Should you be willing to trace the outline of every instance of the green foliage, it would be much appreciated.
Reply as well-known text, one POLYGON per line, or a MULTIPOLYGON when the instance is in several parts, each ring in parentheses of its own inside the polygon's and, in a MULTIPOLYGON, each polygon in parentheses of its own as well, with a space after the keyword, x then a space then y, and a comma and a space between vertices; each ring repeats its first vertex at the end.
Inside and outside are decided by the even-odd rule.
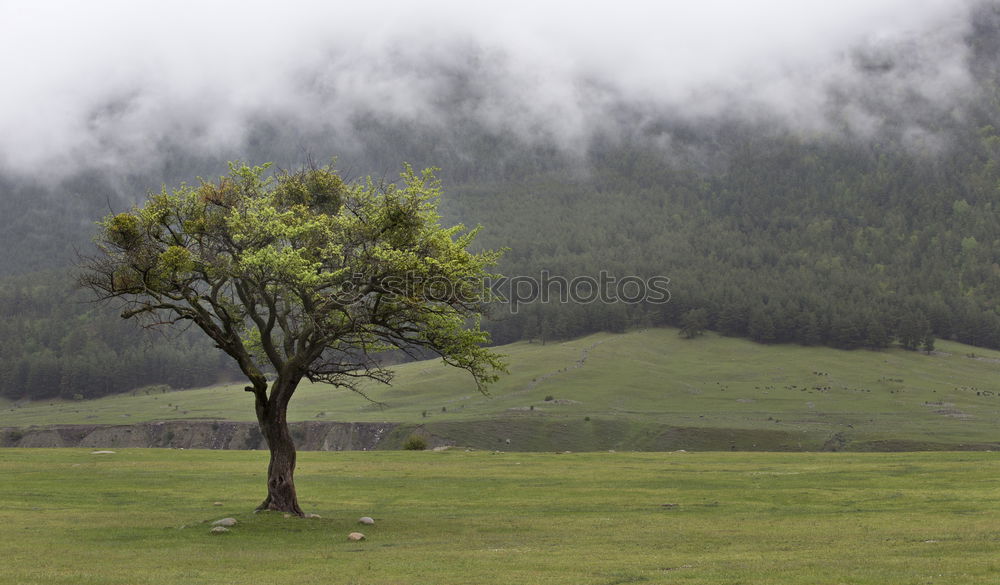
POLYGON ((424 437, 417 435, 410 435, 403 444, 403 450, 415 450, 419 451, 426 450, 428 446, 426 439, 424 437))
POLYGON ((120 213, 106 219, 103 224, 110 242, 115 245, 124 248, 132 247, 138 244, 141 238, 141 226, 139 218, 131 214, 125 213, 120 213))
POLYGON ((709 324, 709 319, 707 309, 693 309, 684 313, 681 317, 681 327, 680 334, 686 338, 691 339, 704 333, 709 324))
MULTIPOLYGON (((932 332, 932 327, 930 322, 922 311, 917 310, 905 314, 900 318, 899 333, 900 344, 904 349, 916 350, 924 344, 926 340, 933 339, 932 332)), ((929 344, 933 347, 933 341, 929 344)))
POLYGON ((926 333, 921 340, 920 347, 925 353, 930 354, 934 352, 935 348, 935 339, 932 333, 926 333))
POLYGON ((500 356, 482 346, 490 339, 478 321, 491 297, 484 283, 501 253, 468 251, 476 233, 460 226, 441 227, 437 210, 441 187, 430 168, 419 173, 406 165, 398 183, 378 183, 370 178, 347 185, 331 166, 267 174, 268 165, 251 166, 231 162, 228 176, 155 194, 141 207, 103 219, 96 243, 100 253, 86 261, 79 281, 103 299, 121 301, 123 318, 138 317, 154 324, 193 323, 235 360, 261 401, 267 388, 264 371, 273 370, 280 380, 271 387, 286 401, 301 378, 354 388, 359 376, 388 381, 392 374, 375 359, 379 351, 425 349, 438 354, 449 364, 468 370, 482 389, 504 368, 500 356))

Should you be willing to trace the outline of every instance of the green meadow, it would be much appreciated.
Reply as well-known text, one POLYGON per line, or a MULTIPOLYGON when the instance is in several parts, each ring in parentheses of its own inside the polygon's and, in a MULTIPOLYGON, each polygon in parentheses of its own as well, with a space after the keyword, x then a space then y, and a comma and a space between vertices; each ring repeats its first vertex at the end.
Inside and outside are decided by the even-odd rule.
POLYGON ((1000 482, 1000 458, 994 453, 604 453, 568 454, 468 452, 302 452, 297 481, 303 508, 321 518, 301 519, 251 511, 262 497, 266 453, 249 451, 122 450, 104 455, 81 449, 0 449, 0 467, 5 497, 0 513, 4 584, 133 585, 250 583, 343 584, 531 584, 610 585, 628 583, 730 584, 983 584, 1000 582, 1000 482), (210 534, 210 521, 231 516, 240 522, 226 534, 210 534), (366 540, 352 543, 345 537, 351 531, 365 532, 366 540), (360 516, 374 517, 374 527, 356 524, 360 516))
MULTIPOLYGON (((562 343, 517 343, 500 348, 509 357, 510 371, 485 396, 479 393, 468 375, 433 360, 399 365, 393 386, 367 385, 365 390, 371 400, 344 390, 304 383, 291 403, 291 421, 384 421, 404 424, 388 447, 393 448, 410 432, 426 433, 450 444, 509 450, 592 450, 601 449, 814 450, 839 447, 858 450, 964 448, 988 448, 1000 441, 1000 352, 940 340, 933 355, 899 349, 842 351, 828 348, 761 344, 711 334, 692 340, 681 339, 675 329, 651 329, 621 334, 598 334, 562 343)), ((236 383, 183 391, 152 389, 90 401, 60 401, 2 405, 0 427, 63 424, 120 424, 164 420, 254 420, 249 395, 236 383)))

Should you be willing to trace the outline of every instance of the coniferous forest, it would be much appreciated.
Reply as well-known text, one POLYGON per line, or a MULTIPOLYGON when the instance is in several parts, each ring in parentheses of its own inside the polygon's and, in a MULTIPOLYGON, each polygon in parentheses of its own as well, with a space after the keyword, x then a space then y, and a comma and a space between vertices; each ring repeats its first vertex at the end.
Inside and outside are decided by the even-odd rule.
MULTIPOLYGON (((950 339, 981 347, 1000 348, 1000 3, 977 3, 965 41, 974 87, 958 104, 940 105, 916 94, 888 101, 875 90, 859 98, 880 122, 864 134, 848 123, 852 100, 831 98, 823 132, 789 125, 776 116, 726 113, 700 118, 678 117, 623 101, 607 106, 607 121, 574 148, 481 124, 461 106, 476 99, 476 57, 450 74, 440 97, 451 115, 445 124, 354 116, 352 132, 366 140, 339 144, 336 136, 311 137, 308 150, 300 147, 306 130, 262 117, 239 152, 210 156, 187 155, 183 144, 163 145, 157 164, 113 175, 95 169, 77 170, 57 180, 0 175, 3 254, 0 258, 0 368, 0 393, 8 398, 88 398, 162 384, 177 388, 205 385, 236 374, 209 342, 193 332, 150 332, 117 318, 115 308, 95 305, 72 284, 78 254, 86 254, 96 221, 160 188, 220 175, 228 158, 293 166, 334 155, 345 177, 393 177, 402 163, 440 167, 446 195, 442 203, 443 222, 484 226, 475 245, 509 249, 497 271, 505 275, 618 276, 669 277, 669 303, 534 303, 521 306, 516 314, 499 305, 488 327, 496 343, 566 339, 592 332, 675 325, 692 335, 706 329, 763 343, 795 343, 865 351, 897 346, 931 352, 935 339, 950 339)), ((906 47, 873 56, 859 50, 854 64, 873 89, 907 63, 906 47)))

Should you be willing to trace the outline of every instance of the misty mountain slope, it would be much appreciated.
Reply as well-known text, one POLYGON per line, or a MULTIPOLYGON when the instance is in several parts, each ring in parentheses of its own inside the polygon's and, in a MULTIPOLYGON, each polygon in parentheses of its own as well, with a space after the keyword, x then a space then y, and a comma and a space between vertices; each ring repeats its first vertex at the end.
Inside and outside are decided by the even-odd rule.
MULTIPOLYGON (((465 10, 384 18, 359 42, 357 31, 317 17, 326 9, 312 4, 273 18, 307 25, 314 33, 295 45, 249 46, 228 27, 211 30, 231 44, 177 48, 151 39, 138 48, 128 43, 127 28, 109 25, 142 16, 140 7, 119 10, 110 21, 71 33, 101 37, 78 56, 40 45, 37 66, 2 97, 10 107, 0 110, 0 269, 7 308, 2 363, 7 397, 55 394, 93 396, 166 379, 161 365, 139 366, 125 384, 92 383, 79 369, 119 358, 120 339, 138 339, 90 305, 70 303, 60 277, 87 248, 94 220, 130 206, 153 190, 222 173, 228 160, 268 161, 287 167, 336 156, 344 176, 394 178, 402 161, 442 168, 444 221, 484 226, 477 246, 510 248, 499 270, 508 276, 669 276, 671 303, 524 304, 516 315, 501 306, 488 326, 500 344, 525 339, 559 339, 649 325, 678 325, 701 309, 708 329, 765 343, 789 342, 850 348, 928 345, 935 337, 1000 348, 1000 108, 1000 2, 884 1, 849 7, 778 2, 788 25, 763 18, 767 10, 697 8, 657 21, 655 34, 618 37, 602 25, 625 14, 580 7, 571 21, 546 11, 497 15, 465 10), (268 75, 226 52, 234 47, 270 66, 268 75), (412 36, 415 21, 435 24, 432 40, 412 36)), ((202 347, 188 337, 162 350, 177 356, 202 347)), ((76 13, 69 8, 52 18, 52 30, 76 13)), ((49 33, 23 21, 39 38, 21 39, 29 47, 49 33)), ((175 374, 172 384, 189 385, 190 377, 175 374)), ((254 23, 259 14, 226 15, 254 23)), ((634 27, 653 26, 644 19, 629 18, 634 27)), ((359 7, 358 22, 375 15, 359 7)))
POLYGON ((647 150, 604 152, 604 158, 621 157, 581 178, 566 174, 460 192, 445 207, 456 216, 485 217, 482 245, 511 247, 501 266, 502 273, 537 276, 541 270, 568 276, 594 276, 602 269, 618 275, 670 276, 672 299, 667 305, 534 305, 515 316, 502 314, 495 331, 505 340, 536 336, 555 338, 645 323, 679 324, 682 315, 693 308, 706 308, 713 329, 766 342, 793 341, 842 347, 884 347, 909 325, 908 319, 926 319, 936 335, 988 346, 997 344, 998 261, 1000 224, 994 211, 996 175, 991 152, 996 138, 990 128, 983 129, 981 144, 950 161, 930 159, 892 145, 876 148, 809 142, 787 136, 754 139, 753 144, 732 144, 743 153, 729 156, 725 170, 709 175, 669 169, 670 161, 647 150), (646 177, 633 172, 635 167, 655 169, 646 177))
MULTIPOLYGON (((999 139, 991 128, 979 130, 976 144, 948 159, 930 159, 892 144, 879 147, 805 140, 790 135, 759 135, 742 144, 735 128, 721 169, 711 172, 689 170, 653 148, 633 145, 592 152, 589 167, 570 166, 526 175, 517 180, 481 181, 451 186, 441 206, 446 222, 469 221, 485 226, 477 245, 510 248, 498 269, 507 276, 597 276, 601 270, 616 276, 668 276, 670 303, 523 304, 516 315, 499 306, 489 327, 498 343, 527 339, 563 339, 597 331, 619 331, 643 325, 679 325, 687 311, 704 307, 710 329, 759 341, 881 348, 900 341, 918 346, 927 333, 990 348, 1000 345, 999 291, 1000 217, 994 210, 1000 171, 993 162, 999 139)), ((205 356, 204 375, 222 375, 224 361, 193 331, 179 347, 167 337, 141 337, 112 310, 99 310, 51 273, 7 278, 5 289, 4 393, 9 396, 97 396, 150 383, 197 384, 199 376, 167 374, 172 357, 121 359, 126 347, 139 347, 139 355, 172 354, 205 356), (132 363, 127 376, 116 375, 123 363, 132 363)))

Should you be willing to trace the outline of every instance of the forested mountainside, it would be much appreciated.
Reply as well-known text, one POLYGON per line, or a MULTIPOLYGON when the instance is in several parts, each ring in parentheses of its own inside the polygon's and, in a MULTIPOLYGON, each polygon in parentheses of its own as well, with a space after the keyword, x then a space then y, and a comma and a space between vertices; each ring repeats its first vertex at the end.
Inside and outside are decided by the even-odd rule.
POLYGON ((0 285, 0 302, 2 338, 0 344, 4 371, 3 394, 10 397, 50 398, 55 397, 83 399, 132 390, 144 386, 165 384, 177 388, 198 386, 235 375, 236 371, 208 341, 194 332, 166 331, 156 334, 137 331, 134 323, 121 320, 113 310, 96 305, 68 282, 65 272, 53 271, 6 278, 0 285))
POLYGON ((594 330, 645 324, 681 325, 686 312, 704 308, 707 327, 727 334, 750 337, 760 342, 794 342, 848 348, 885 346, 896 338, 918 346, 927 333, 993 348, 1000 342, 1000 320, 997 315, 1000 286, 1000 224, 996 149, 1000 141, 992 127, 984 127, 964 152, 947 161, 890 144, 861 149, 850 145, 815 144, 787 136, 755 140, 727 159, 727 168, 713 175, 669 170, 643 153, 622 153, 584 180, 550 177, 508 187, 502 200, 489 193, 457 199, 466 214, 478 203, 491 209, 485 243, 498 246, 505 239, 512 248, 503 267, 507 274, 533 274, 543 267, 556 274, 577 275, 605 267, 617 274, 668 275, 672 299, 668 304, 626 307, 615 305, 534 305, 498 324, 497 334, 505 340, 528 336, 563 337, 594 330), (552 215, 531 212, 542 200, 554 208, 552 215))
POLYGON ((476 245, 510 248, 498 270, 506 276, 597 276, 601 270, 616 276, 669 276, 670 303, 538 303, 522 305, 516 314, 499 306, 489 327, 498 343, 530 338, 546 340, 644 326, 690 324, 766 343, 792 342, 846 348, 882 348, 895 343, 929 350, 935 336, 991 348, 1000 347, 1000 3, 981 1, 971 13, 965 63, 975 83, 960 99, 937 103, 915 88, 886 95, 885 85, 914 64, 906 46, 856 53, 852 65, 865 81, 859 95, 845 96, 832 89, 823 129, 790 125, 775 116, 725 113, 710 117, 681 117, 622 100, 608 106, 603 126, 572 147, 481 124, 467 106, 482 98, 476 59, 450 71, 439 100, 448 116, 446 124, 355 115, 349 142, 275 119, 260 118, 242 148, 209 157, 191 155, 182 144, 162 145, 160 159, 141 169, 75 171, 59 178, 0 177, 1 241, 6 252, 0 259, 0 352, 0 391, 6 396, 96 396, 149 384, 199 385, 229 374, 225 362, 196 332, 154 337, 117 318, 114 308, 96 307, 71 285, 76 252, 86 252, 94 220, 139 200, 162 185, 218 176, 229 158, 291 166, 335 154, 345 177, 394 177, 403 161, 442 168, 444 222, 484 226, 476 245), (863 133, 850 121, 861 103, 871 123, 863 133))

